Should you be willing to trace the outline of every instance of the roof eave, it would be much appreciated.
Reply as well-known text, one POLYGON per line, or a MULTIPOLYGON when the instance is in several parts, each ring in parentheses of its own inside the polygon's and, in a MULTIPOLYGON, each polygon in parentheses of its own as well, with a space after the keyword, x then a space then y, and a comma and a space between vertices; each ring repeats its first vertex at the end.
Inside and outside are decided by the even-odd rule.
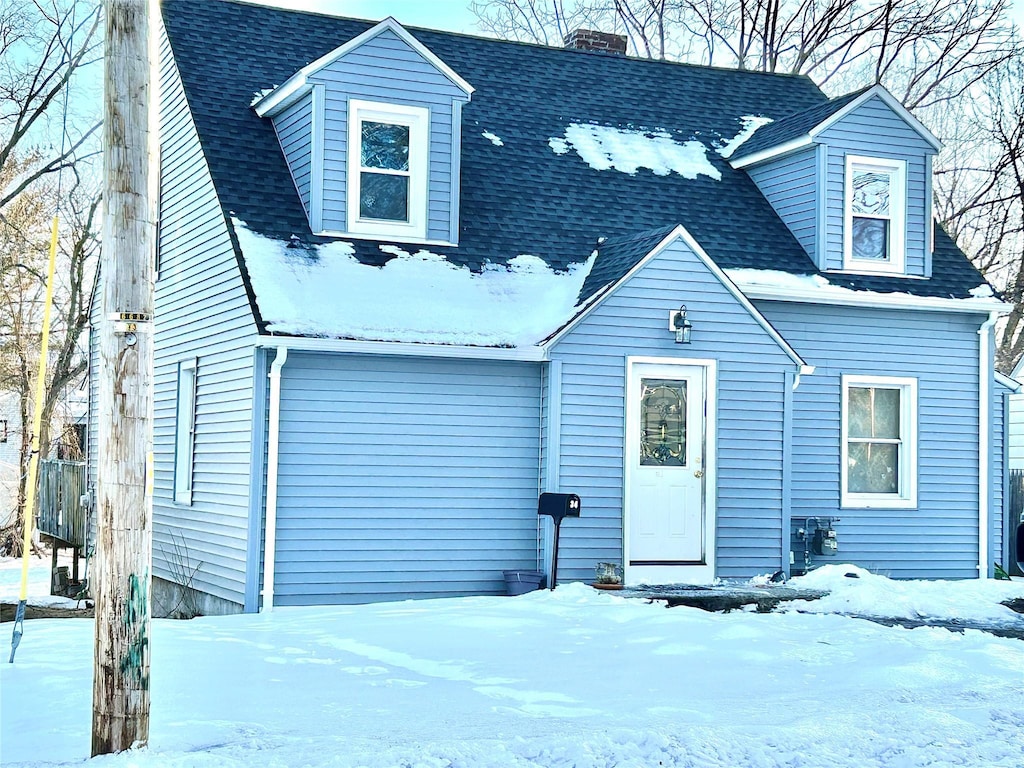
POLYGON ((790 153, 814 143, 819 135, 841 120, 847 115, 875 96, 879 98, 896 113, 937 152, 941 150, 943 145, 941 141, 919 121, 893 96, 882 85, 875 85, 830 116, 824 119, 803 135, 784 143, 745 156, 741 155, 729 161, 732 167, 738 169, 749 167, 790 153))
POLYGON ((313 337, 261 335, 256 346, 263 348, 273 348, 284 347, 291 351, 300 351, 416 357, 432 357, 529 362, 541 362, 547 359, 546 350, 538 345, 518 347, 497 347, 454 345, 390 341, 375 341, 313 337))
POLYGON ((816 294, 787 287, 739 283, 738 286, 750 299, 879 308, 925 310, 949 312, 987 314, 995 312, 1000 315, 1007 314, 1014 306, 998 300, 976 299, 963 299, 921 296, 903 293, 880 293, 847 289, 843 292, 825 292, 816 294))

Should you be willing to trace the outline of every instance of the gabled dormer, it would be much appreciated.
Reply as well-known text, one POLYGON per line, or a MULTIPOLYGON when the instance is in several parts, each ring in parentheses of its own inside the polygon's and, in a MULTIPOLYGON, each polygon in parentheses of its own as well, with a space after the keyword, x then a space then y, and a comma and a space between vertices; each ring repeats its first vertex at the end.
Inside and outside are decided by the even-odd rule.
POLYGON ((930 277, 933 246, 932 213, 932 159, 942 146, 938 139, 881 86, 875 86, 831 100, 763 127, 730 159, 733 167, 745 169, 816 264, 820 270, 889 276, 930 277))
POLYGON ((469 101, 473 88, 393 18, 388 18, 295 73, 284 83, 258 95, 252 106, 259 116, 271 119, 314 234, 408 242, 454 244, 457 239, 462 105, 469 101))

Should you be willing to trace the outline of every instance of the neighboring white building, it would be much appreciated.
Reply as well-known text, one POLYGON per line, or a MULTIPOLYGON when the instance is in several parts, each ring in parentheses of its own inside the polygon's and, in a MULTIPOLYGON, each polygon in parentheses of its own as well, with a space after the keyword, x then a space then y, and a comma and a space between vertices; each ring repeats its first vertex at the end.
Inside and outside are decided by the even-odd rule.
MULTIPOLYGON (((1019 392, 1009 395, 1009 404, 1007 434, 1008 465, 1009 469, 1024 469, 1024 392, 1019 392)), ((1012 373, 1012 378, 1020 382, 1024 376, 1024 359, 1015 368, 1012 373)))
POLYGON ((17 501, 19 451, 21 436, 21 421, 16 393, 3 391, 0 395, 0 524, 6 524, 9 516, 15 509, 17 501))

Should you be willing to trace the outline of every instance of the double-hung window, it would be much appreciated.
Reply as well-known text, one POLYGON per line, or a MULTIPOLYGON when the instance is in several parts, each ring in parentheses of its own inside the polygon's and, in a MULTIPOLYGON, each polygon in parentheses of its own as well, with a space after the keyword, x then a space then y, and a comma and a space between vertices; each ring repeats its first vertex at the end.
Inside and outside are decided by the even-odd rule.
POLYGON ((846 160, 844 269, 860 272, 905 273, 905 255, 906 161, 862 157, 847 155, 846 160))
POLYGON ((349 101, 349 112, 347 208, 349 229, 352 233, 388 237, 425 239, 426 234, 429 110, 425 108, 354 100, 349 101))
POLYGON ((195 433, 197 362, 195 358, 179 362, 178 368, 175 431, 174 502, 185 504, 192 504, 194 451, 195 447, 195 433))
POLYGON ((917 502, 917 379, 906 378, 862 376, 847 375, 842 377, 842 429, 841 472, 842 506, 847 507, 875 507, 904 508, 915 507, 917 502))

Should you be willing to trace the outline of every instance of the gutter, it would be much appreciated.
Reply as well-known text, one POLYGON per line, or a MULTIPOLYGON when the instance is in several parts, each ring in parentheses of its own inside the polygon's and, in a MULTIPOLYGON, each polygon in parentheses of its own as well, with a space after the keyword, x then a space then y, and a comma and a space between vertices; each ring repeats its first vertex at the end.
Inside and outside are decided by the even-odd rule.
POLYGON ((979 557, 978 570, 980 579, 988 579, 989 541, 989 504, 990 431, 989 427, 992 371, 991 348, 991 339, 992 329, 1001 314, 993 310, 978 330, 979 338, 979 557))
POLYGON ((269 612, 273 610, 276 543, 276 530, 280 425, 281 372, 288 355, 288 347, 283 345, 276 348, 276 356, 270 368, 269 412, 266 505, 264 543, 264 558, 263 599, 261 612, 269 612))
POLYGON ((293 351, 305 351, 423 357, 441 357, 465 359, 481 359, 526 362, 542 362, 547 360, 547 350, 539 346, 513 347, 493 347, 435 344, 410 342, 384 342, 308 337, 286 337, 264 335, 257 342, 258 347, 280 349, 283 342, 293 351))

